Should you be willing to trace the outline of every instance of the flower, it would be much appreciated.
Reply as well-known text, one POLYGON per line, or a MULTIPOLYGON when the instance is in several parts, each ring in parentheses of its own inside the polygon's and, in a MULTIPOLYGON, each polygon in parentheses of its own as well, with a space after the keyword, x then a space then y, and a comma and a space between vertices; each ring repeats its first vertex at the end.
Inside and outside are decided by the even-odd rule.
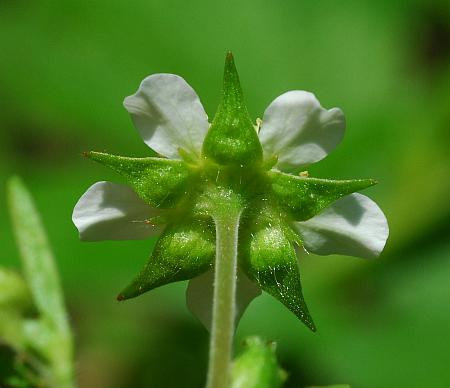
POLYGON ((86 153, 88 157, 112 168, 126 178, 131 187, 109 182, 97 182, 82 195, 73 212, 73 219, 82 240, 141 239, 156 235, 160 236, 150 259, 135 281, 119 295, 119 299, 134 297, 148 290, 170 282, 190 279, 187 294, 188 305, 205 325, 209 326, 212 294, 213 264, 215 253, 215 233, 205 194, 216 186, 238 191, 245 199, 246 206, 239 230, 239 265, 237 294, 238 316, 262 289, 274 296, 293 312, 311 329, 315 329, 302 295, 295 246, 301 246, 307 251, 321 255, 340 254, 369 258, 377 257, 383 249, 388 236, 388 225, 383 213, 373 200, 356 192, 377 183, 369 179, 341 181, 313 178, 293 173, 326 157, 339 143, 344 136, 345 118, 339 108, 324 109, 313 94, 305 91, 289 91, 276 98, 265 110, 261 124, 255 127, 250 121, 243 99, 233 58, 228 55, 225 68, 223 100, 211 125, 198 96, 182 77, 170 74, 154 74, 144 79, 136 93, 124 99, 124 104, 145 143, 162 157, 130 158, 95 152, 86 153))

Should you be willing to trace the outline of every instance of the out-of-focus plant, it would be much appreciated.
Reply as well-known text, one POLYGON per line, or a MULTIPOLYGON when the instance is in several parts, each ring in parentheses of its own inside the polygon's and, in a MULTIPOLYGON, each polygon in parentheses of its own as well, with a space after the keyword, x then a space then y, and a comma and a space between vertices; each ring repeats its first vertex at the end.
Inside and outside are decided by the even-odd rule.
MULTIPOLYGON (((324 255, 337 253, 369 258, 378 256, 385 244, 388 234, 387 221, 379 207, 366 196, 355 193, 377 183, 371 179, 348 180, 342 181, 312 178, 305 172, 298 174, 304 167, 322 159, 338 145, 344 134, 345 122, 342 111, 338 108, 324 109, 313 94, 302 91, 290 91, 276 98, 266 110, 262 120, 252 121, 247 111, 233 58, 230 53, 226 58, 222 101, 211 125, 196 93, 181 77, 170 74, 156 74, 145 78, 135 95, 126 98, 124 104, 146 144, 163 157, 133 158, 88 151, 86 156, 111 168, 126 178, 131 187, 108 182, 99 182, 90 187, 74 207, 73 219, 82 240, 142 239, 155 235, 160 236, 150 259, 135 280, 118 295, 119 300, 129 299, 167 283, 191 279, 187 291, 187 302, 190 309, 211 331, 209 368, 207 382, 209 388, 225 388, 238 381, 231 376, 243 370, 257 374, 240 365, 246 365, 246 355, 239 358, 232 373, 232 340, 237 321, 249 302, 264 290, 279 300, 312 330, 316 329, 303 298, 296 251, 309 251, 324 255)), ((273 387, 280 383, 274 372, 265 374, 264 385, 270 380, 273 387)), ((274 364, 268 353, 262 352, 265 364, 274 364)), ((246 354, 255 354, 252 349, 264 349, 253 342, 246 354)))
POLYGON ((275 343, 266 343, 258 337, 250 337, 246 339, 244 344, 245 348, 243 352, 233 361, 231 374, 232 381, 231 388, 276 388, 281 387, 287 376, 286 372, 279 368, 275 354, 275 343))
POLYGON ((20 178, 14 177, 8 181, 8 203, 14 232, 22 261, 23 276, 15 272, 0 268, 0 319, 1 363, 0 385, 7 387, 34 387, 67 388, 74 387, 73 350, 73 340, 63 299, 63 295, 55 263, 42 222, 31 195, 20 178))

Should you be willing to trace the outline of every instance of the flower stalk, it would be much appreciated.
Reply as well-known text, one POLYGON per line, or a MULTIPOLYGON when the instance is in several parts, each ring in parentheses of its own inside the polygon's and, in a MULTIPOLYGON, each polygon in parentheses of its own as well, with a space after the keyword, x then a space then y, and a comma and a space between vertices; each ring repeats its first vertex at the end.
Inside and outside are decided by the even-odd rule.
POLYGON ((234 332, 236 304, 237 252, 239 223, 241 211, 227 214, 225 213, 214 218, 216 229, 216 251, 214 285, 212 321, 210 343, 209 366, 207 378, 207 388, 227 388, 229 385, 231 366, 232 352, 232 343, 234 332))

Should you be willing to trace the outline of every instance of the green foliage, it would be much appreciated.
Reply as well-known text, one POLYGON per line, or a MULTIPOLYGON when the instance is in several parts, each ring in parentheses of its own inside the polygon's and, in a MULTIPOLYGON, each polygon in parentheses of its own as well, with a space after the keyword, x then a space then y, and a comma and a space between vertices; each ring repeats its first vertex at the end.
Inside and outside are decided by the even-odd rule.
POLYGON ((275 343, 267 343, 256 337, 248 337, 244 343, 244 349, 240 355, 234 360, 232 368, 232 379, 231 388, 277 388, 281 387, 286 378, 286 374, 278 365, 275 353, 275 343))
POLYGON ((39 215, 36 210, 31 196, 22 182, 18 177, 14 177, 9 181, 8 190, 9 205, 15 234, 18 246, 21 254, 24 271, 24 275, 30 288, 35 303, 42 317, 56 328, 66 330, 66 314, 62 298, 62 292, 53 257, 39 215))
POLYGON ((0 387, 3 383, 13 387, 27 387, 25 378, 28 373, 29 366, 25 365, 25 361, 22 349, 24 348, 25 336, 23 328, 24 319, 28 316, 36 315, 30 293, 25 281, 20 275, 13 271, 0 268, 0 387))
POLYGON ((45 383, 34 375, 32 373, 32 367, 25 362, 22 355, 15 351, 15 349, 9 346, 0 343, 0 386, 7 388, 37 388, 42 387, 45 383))
MULTIPOLYGON (((14 177, 8 181, 8 200, 15 236, 21 255, 25 279, 38 313, 38 318, 28 319, 16 316, 17 337, 12 339, 13 344, 21 351, 31 351, 38 355, 39 373, 47 377, 49 387, 68 388, 73 386, 73 349, 71 332, 69 327, 58 275, 52 253, 41 221, 30 194, 20 178, 14 177)), ((18 283, 16 278, 16 291, 18 283)))

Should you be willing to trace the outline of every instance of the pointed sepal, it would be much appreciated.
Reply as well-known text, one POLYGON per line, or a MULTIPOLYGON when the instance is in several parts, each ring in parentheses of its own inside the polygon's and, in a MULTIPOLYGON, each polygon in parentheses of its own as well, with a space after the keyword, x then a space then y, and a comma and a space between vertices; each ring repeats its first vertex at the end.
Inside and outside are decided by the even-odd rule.
POLYGON ((185 162, 177 160, 150 157, 146 158, 136 158, 126 157, 97 152, 86 152, 85 156, 97 162, 109 167, 124 177, 142 199, 154 208, 166 208, 173 207, 187 191, 189 184, 190 172, 185 162))
POLYGON ((122 291, 116 299, 120 300, 130 299, 155 288, 169 283, 191 279, 205 272, 212 267, 215 251, 215 230, 212 222, 193 220, 189 220, 184 222, 178 222, 175 224, 169 225, 158 240, 150 258, 141 271, 131 284, 122 291))
POLYGON ((248 218, 246 224, 242 226, 243 233, 241 241, 240 265, 249 278, 254 281, 265 291, 277 299, 299 318, 305 325, 313 331, 316 329, 303 297, 298 263, 294 245, 295 238, 291 229, 273 212, 266 208, 261 211, 257 216, 248 218))
POLYGON ((233 54, 228 53, 225 64, 222 99, 204 142, 202 152, 205 157, 210 158, 217 163, 223 165, 247 165, 259 163, 262 159, 262 148, 258 138, 257 133, 248 113, 244 100, 238 74, 234 62, 233 54))
POLYGON ((270 171, 269 174, 272 190, 280 206, 290 214, 295 221, 304 221, 310 219, 332 203, 345 196, 364 189, 378 183, 372 179, 344 180, 335 180, 312 178, 301 176, 296 176, 279 172, 270 171))

